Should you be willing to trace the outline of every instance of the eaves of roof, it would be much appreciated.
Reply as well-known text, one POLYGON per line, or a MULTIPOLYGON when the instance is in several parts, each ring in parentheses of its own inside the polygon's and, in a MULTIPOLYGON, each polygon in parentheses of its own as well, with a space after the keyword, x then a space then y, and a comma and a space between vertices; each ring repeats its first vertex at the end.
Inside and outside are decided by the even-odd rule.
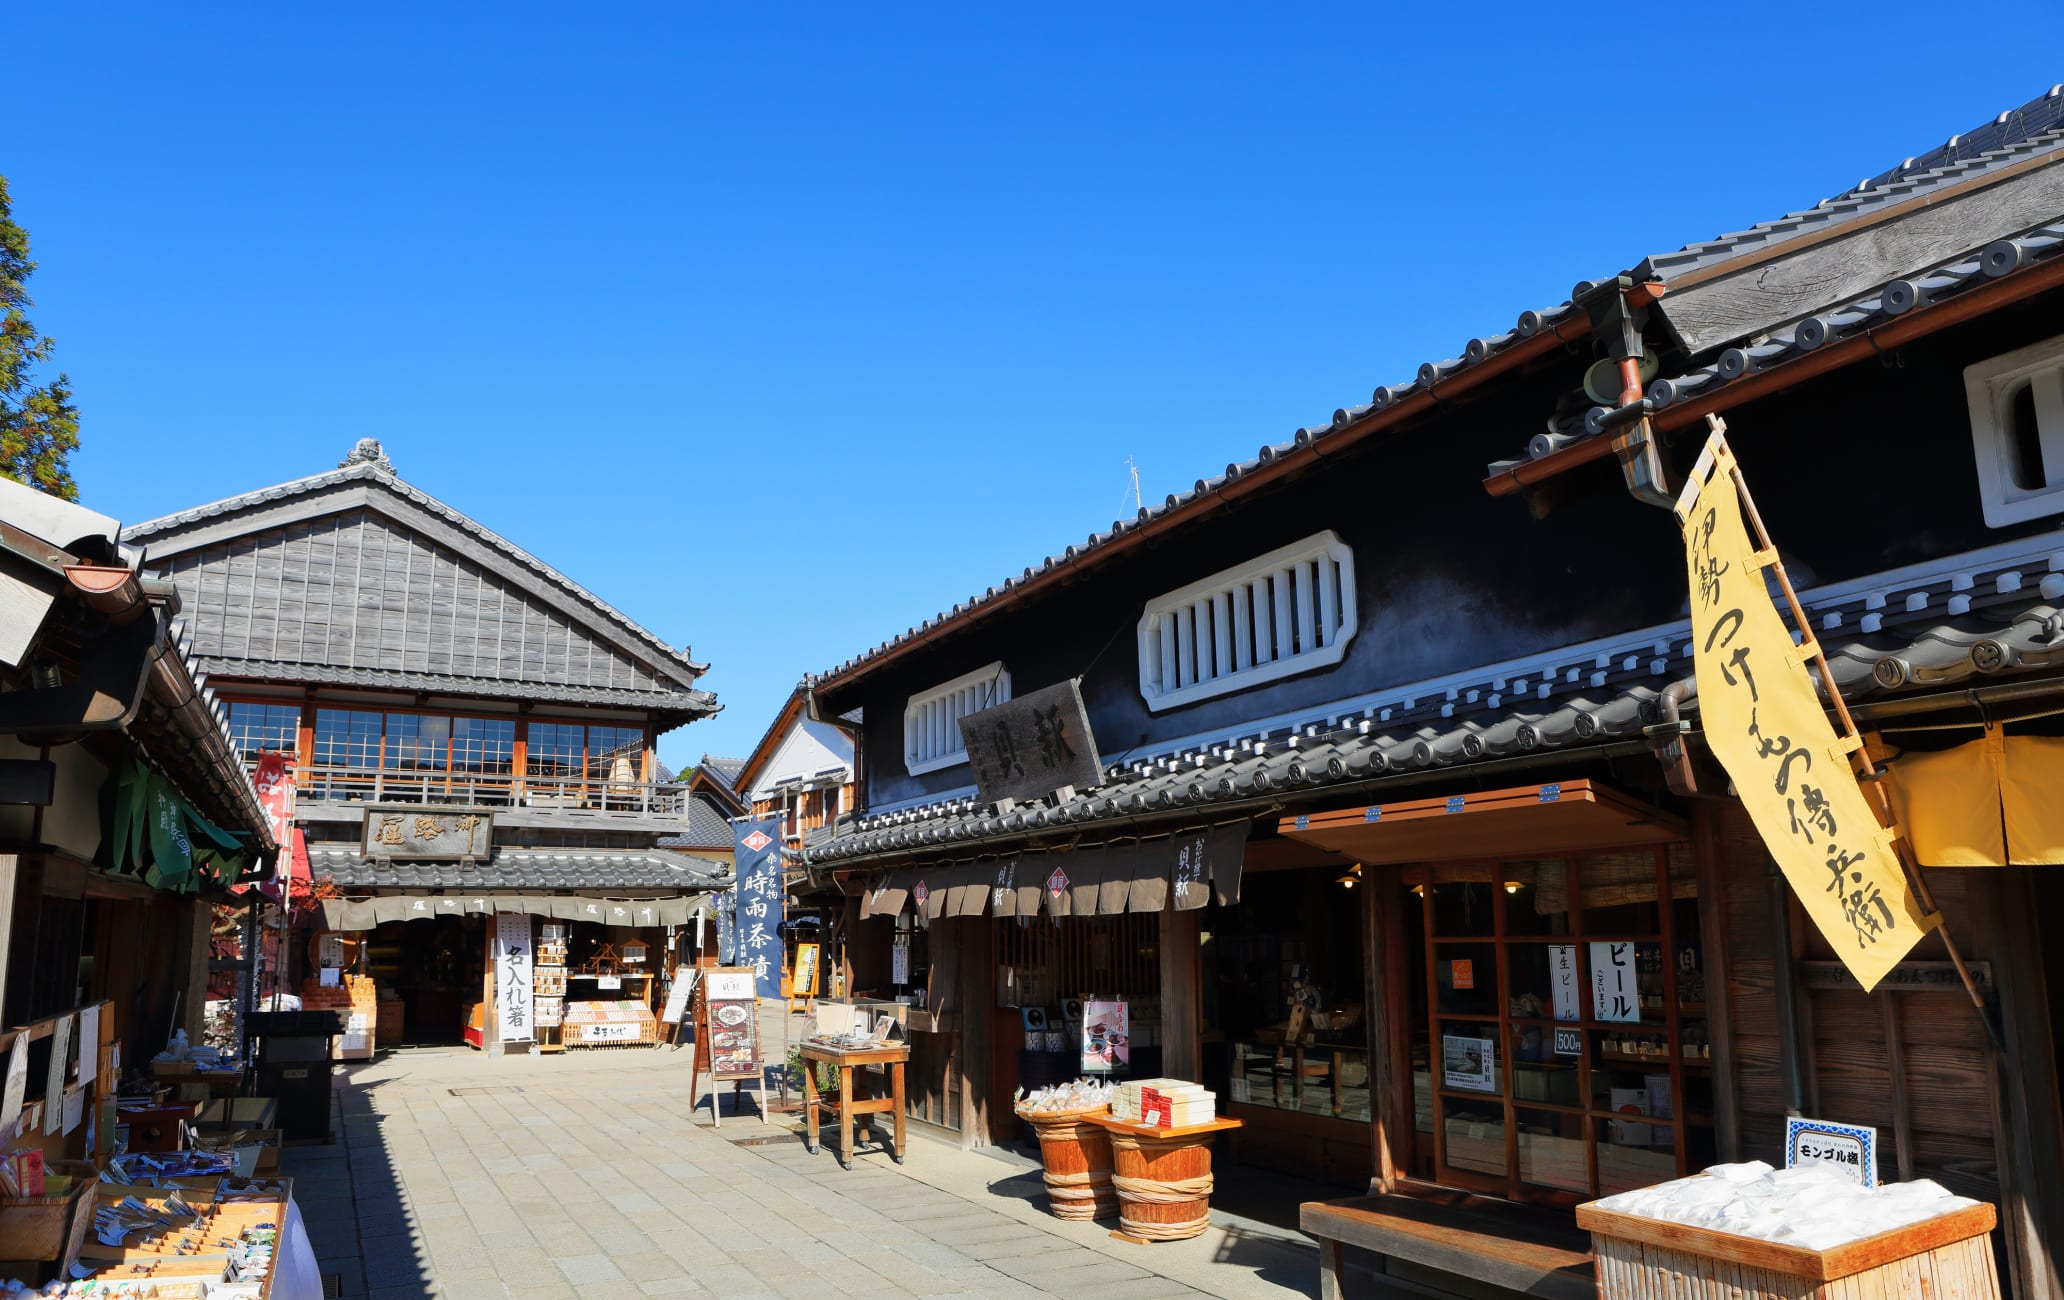
MULTIPOLYGON (((1057 584, 1230 500, 1315 466, 1325 456, 1433 407, 1435 392, 1451 396, 1543 355, 1562 342, 1589 335, 1588 319, 1570 300, 1551 308, 1522 313, 1512 331, 1469 340, 1460 357, 1423 363, 1409 384, 1377 387, 1369 402, 1335 410, 1330 423, 1300 428, 1288 442, 1265 445, 1254 459, 1227 467, 1223 476, 1198 480, 1188 493, 1174 494, 1076 545, 846 661, 805 680, 822 694, 849 685, 863 675, 971 622, 1057 584)), ((1739 232, 1645 259, 1629 274, 1640 281, 1705 274, 1726 262, 1878 211, 2027 162, 2038 154, 2064 146, 2064 84, 2031 101, 1815 206, 1739 232)), ((1581 428, 1558 439, 1558 445, 1585 435, 1581 428)), ((1571 296, 1580 297, 1593 286, 1579 282, 1571 296)))
MULTIPOLYGON (((1907 337, 1955 323, 1979 304, 1977 294, 2021 297, 2064 284, 2064 218, 2014 237, 1997 240, 1976 251, 1965 251, 1924 272, 1890 282, 1865 294, 1726 349, 1710 362, 1681 374, 1651 380, 1644 394, 1654 410, 1653 423, 1663 431, 1680 427, 1708 413, 1738 405, 1790 381, 1792 364, 1816 357, 1826 361, 1842 346, 1874 350, 1898 347, 1907 337)), ((1565 466, 1602 452, 1612 436, 1599 425, 1609 408, 1601 406, 1559 422, 1552 431, 1533 436, 1525 455, 1489 464, 1486 481, 1495 491, 1530 480, 1529 462, 1565 466)))
POLYGON ((1464 393, 1481 383, 1560 350, 1565 343, 1589 335, 1588 319, 1568 301, 1544 310, 1523 312, 1511 330, 1469 340, 1458 357, 1423 363, 1414 378, 1397 386, 1378 386, 1368 402, 1337 409, 1328 423, 1303 427, 1283 442, 1264 445, 1251 460, 1227 465, 1222 475, 1197 480, 1189 492, 1168 495, 1159 506, 1143 506, 1132 520, 1121 520, 993 587, 829 670, 805 679, 820 695, 851 683, 859 676, 938 638, 942 633, 1048 589, 1205 513, 1311 468, 1348 447, 1464 393))
POLYGON ((730 873, 718 864, 664 849, 598 850, 496 848, 488 862, 473 864, 453 862, 403 862, 365 857, 355 845, 309 844, 310 872, 343 890, 370 889, 541 890, 674 889, 708 890, 720 887, 730 873))
POLYGON ((2029 103, 2002 113, 1980 127, 1950 137, 1943 146, 1905 161, 1809 208, 1643 260, 1635 272, 1636 278, 1674 281, 1705 274, 1744 257, 1841 226, 1857 224, 1886 209, 1914 201, 1932 201, 1945 190, 1989 183, 1995 174, 2064 147, 2064 85, 2057 85, 2029 103))
MULTIPOLYGON (((1692 672, 1687 624, 1633 634, 1648 653, 1546 654, 1520 677, 1512 669, 1476 688, 1456 686, 1259 737, 1204 745, 1110 767, 1105 784, 1054 806, 1036 805, 1000 814, 970 798, 842 821, 831 836, 805 841, 809 861, 820 869, 840 870, 894 858, 988 852, 1122 823, 1129 825, 1329 797, 1359 786, 1422 781, 1445 770, 1566 752, 1573 762, 1622 742, 1640 742, 1663 686, 1692 672)), ((1810 607, 1834 678, 1851 701, 2064 667, 2064 550, 2035 568, 1999 566, 1921 576, 1874 591, 1845 591, 1810 607)))
POLYGON ((788 731, 802 714, 805 686, 799 683, 784 702, 774 719, 740 767, 731 784, 742 796, 749 790, 758 774, 773 759, 788 731))
POLYGON ((617 688, 566 686, 486 678, 309 664, 281 661, 204 657, 201 662, 211 676, 218 679, 343 686, 390 692, 483 698, 643 710, 667 719, 683 722, 711 716, 724 708, 712 693, 700 690, 659 692, 617 688))
POLYGON ((709 668, 672 649, 666 642, 564 574, 478 522, 371 462, 353 462, 337 469, 232 497, 132 525, 122 532, 123 540, 132 544, 147 543, 152 539, 181 531, 197 524, 259 507, 313 495, 348 483, 363 482, 383 487, 413 505, 474 536, 623 629, 657 653, 659 665, 688 686, 709 668))

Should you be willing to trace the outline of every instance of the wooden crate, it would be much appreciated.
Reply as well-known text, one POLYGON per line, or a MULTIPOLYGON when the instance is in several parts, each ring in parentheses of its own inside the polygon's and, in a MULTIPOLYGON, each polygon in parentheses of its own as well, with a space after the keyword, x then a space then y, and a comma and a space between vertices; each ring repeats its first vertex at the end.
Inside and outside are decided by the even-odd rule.
POLYGON ((1924 1295, 1933 1300, 1998 1300, 2001 1293, 1989 1235, 1997 1223, 1994 1206, 1984 1204, 1821 1251, 1605 1210, 1592 1203, 1576 1207, 1577 1225, 1593 1234, 1600 1300, 1895 1300, 1924 1295))

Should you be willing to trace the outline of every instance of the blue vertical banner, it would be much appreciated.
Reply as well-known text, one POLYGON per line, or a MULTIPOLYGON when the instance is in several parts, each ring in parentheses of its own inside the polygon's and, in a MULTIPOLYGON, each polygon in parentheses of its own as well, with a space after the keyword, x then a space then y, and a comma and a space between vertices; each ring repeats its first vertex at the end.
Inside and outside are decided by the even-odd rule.
POLYGON ((785 891, 781 865, 780 822, 778 816, 734 822, 734 856, 736 883, 735 946, 734 964, 755 968, 757 996, 765 998, 781 998, 782 936, 785 891))

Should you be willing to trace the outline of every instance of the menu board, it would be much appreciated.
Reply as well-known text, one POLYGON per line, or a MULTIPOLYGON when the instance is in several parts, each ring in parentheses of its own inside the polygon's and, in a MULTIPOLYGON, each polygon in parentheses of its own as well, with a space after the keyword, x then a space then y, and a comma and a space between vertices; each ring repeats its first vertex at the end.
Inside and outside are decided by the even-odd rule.
POLYGON ((707 1043, 709 1072, 713 1079, 759 1078, 761 1072, 757 1027, 756 970, 752 967, 721 967, 708 970, 703 977, 702 1019, 698 1031, 707 1043))

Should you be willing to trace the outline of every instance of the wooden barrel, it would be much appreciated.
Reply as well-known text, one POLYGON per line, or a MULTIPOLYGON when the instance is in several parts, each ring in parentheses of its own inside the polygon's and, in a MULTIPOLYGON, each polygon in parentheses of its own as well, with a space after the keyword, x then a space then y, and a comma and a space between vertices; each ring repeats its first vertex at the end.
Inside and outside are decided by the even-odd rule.
POLYGON ((1107 1130, 1114 1160, 1113 1185, 1117 1193, 1121 1232, 1148 1241, 1179 1240, 1200 1235, 1209 1225, 1209 1197, 1212 1189, 1210 1133, 1161 1138, 1132 1130, 1107 1130))
POLYGON ((1033 1128, 1039 1138, 1052 1211, 1058 1218, 1080 1220, 1108 1217, 1117 1211, 1117 1195, 1111 1184, 1113 1162, 1111 1141, 1103 1129, 1084 1120, 1087 1116, 1108 1114, 1108 1105, 1091 1109, 1045 1113, 1016 1110, 1018 1117, 1033 1128))

